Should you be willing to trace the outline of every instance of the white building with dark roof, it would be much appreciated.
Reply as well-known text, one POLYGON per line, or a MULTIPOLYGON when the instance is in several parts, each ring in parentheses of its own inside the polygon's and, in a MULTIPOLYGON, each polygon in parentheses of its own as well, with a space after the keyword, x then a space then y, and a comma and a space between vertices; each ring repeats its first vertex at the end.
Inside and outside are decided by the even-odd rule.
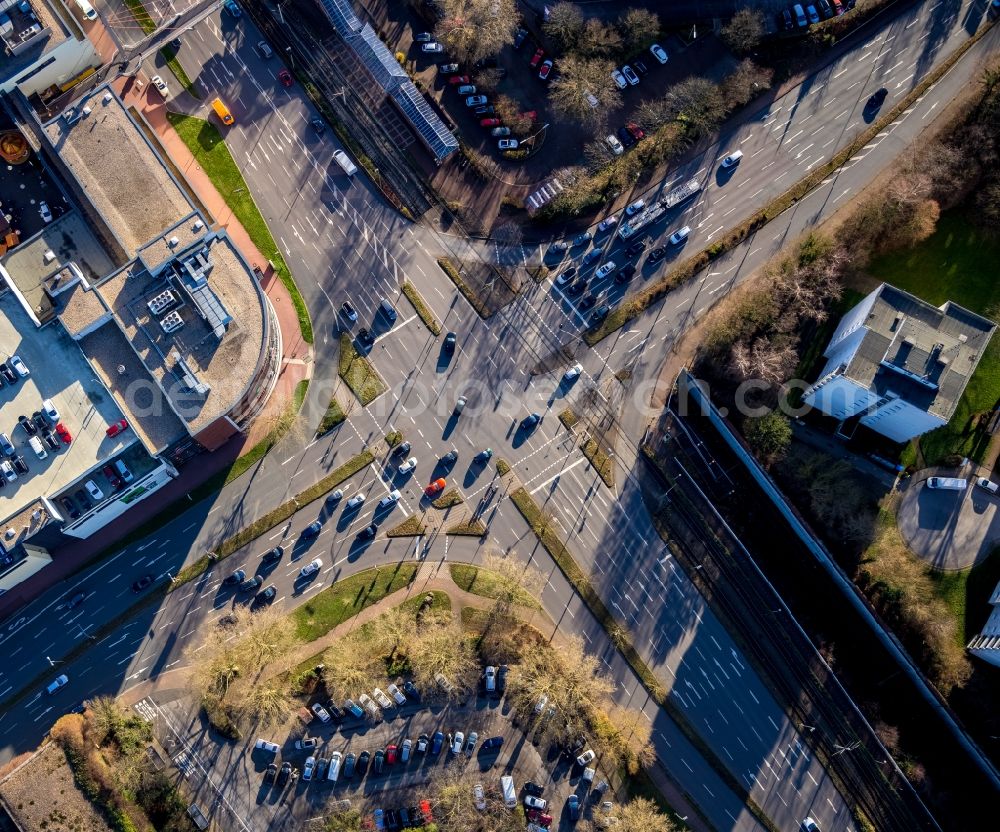
POLYGON ((900 444, 948 423, 996 327, 994 323, 949 301, 938 308, 902 290, 883 283, 845 315, 824 352, 827 362, 817 381, 804 392, 804 402, 841 422, 853 420, 900 444))

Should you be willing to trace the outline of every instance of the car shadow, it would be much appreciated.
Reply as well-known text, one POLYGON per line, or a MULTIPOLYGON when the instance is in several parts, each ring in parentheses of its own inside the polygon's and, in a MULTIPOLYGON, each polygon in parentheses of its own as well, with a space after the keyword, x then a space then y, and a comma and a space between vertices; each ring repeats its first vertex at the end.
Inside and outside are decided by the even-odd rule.
POLYGON ((730 168, 725 168, 720 165, 716 171, 716 186, 721 187, 731 181, 735 173, 738 169, 740 165, 735 165, 730 168))
POLYGON ((352 563, 356 561, 367 552, 370 547, 375 543, 376 538, 371 538, 363 539, 355 536, 348 551, 347 557, 347 561, 352 563))
POLYGON ((524 445, 533 433, 537 430, 541 422, 532 427, 526 427, 523 423, 518 425, 512 438, 512 446, 516 449, 524 445))
POLYGON ((353 507, 349 506, 345 507, 336 525, 336 531, 342 532, 349 527, 352 521, 356 518, 364 504, 364 503, 353 507))

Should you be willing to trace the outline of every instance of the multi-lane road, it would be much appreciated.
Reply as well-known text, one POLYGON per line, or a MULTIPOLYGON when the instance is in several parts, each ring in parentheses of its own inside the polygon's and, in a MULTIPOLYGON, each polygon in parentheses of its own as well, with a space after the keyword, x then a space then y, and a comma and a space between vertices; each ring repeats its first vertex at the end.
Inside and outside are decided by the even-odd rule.
MULTIPOLYGON (((404 496, 383 526, 422 508, 421 491, 439 457, 454 446, 461 456, 450 478, 474 505, 493 476, 493 468, 468 468, 474 454, 488 445, 511 463, 521 484, 557 518, 575 555, 618 614, 690 723, 779 828, 792 828, 808 813, 835 829, 852 828, 848 800, 838 794, 801 737, 688 579, 671 562, 652 526, 630 473, 651 381, 678 332, 776 250, 836 208, 906 146, 939 108, 976 75, 976 60, 997 46, 993 33, 857 159, 808 198, 596 350, 584 350, 572 334, 582 325, 573 307, 548 283, 532 288, 487 323, 480 320, 436 267, 435 255, 489 256, 490 250, 407 223, 386 207, 361 176, 348 182, 332 160, 334 143, 311 132, 312 110, 298 90, 277 83, 278 58, 262 61, 252 47, 260 38, 246 22, 214 14, 184 35, 180 58, 187 73, 242 114, 226 138, 294 273, 312 312, 317 334, 315 375, 301 423, 257 468, 225 489, 211 504, 195 506, 164 529, 39 600, 0 630, 0 701, 11 696, 104 622, 114 619, 135 600, 128 586, 139 574, 174 572, 256 517, 305 488, 389 429, 402 429, 419 461, 416 473, 404 482, 387 474, 381 459, 350 480, 344 491, 370 495, 355 516, 314 504, 212 572, 139 615, 65 668, 74 684, 53 699, 33 694, 0 717, 4 758, 34 744, 58 711, 89 694, 126 688, 176 667, 233 598, 218 585, 239 564, 255 570, 259 553, 280 541, 288 543, 285 557, 270 575, 286 608, 357 569, 414 556, 413 541, 356 542, 355 533, 370 522, 375 503, 393 484, 404 496), (336 367, 336 308, 349 297, 369 324, 383 295, 396 302, 401 318, 374 346, 370 355, 391 390, 328 437, 315 441, 310 432, 328 403, 336 367), (616 490, 600 482, 555 417, 567 400, 583 410, 580 397, 592 385, 610 399, 620 421, 616 490), (403 275, 416 285, 446 328, 459 333, 459 349, 449 362, 397 290, 403 275), (585 376, 570 389, 559 383, 559 373, 531 377, 529 370, 563 341, 578 349, 585 376), (296 587, 297 563, 306 555, 324 558, 323 573, 311 584, 296 587), (319 516, 325 518, 324 533, 309 545, 296 544, 298 531, 319 516), (537 431, 525 434, 516 423, 535 410, 545 416, 537 431), (79 588, 89 597, 72 611, 58 605, 79 588), (470 404, 458 420, 450 416, 455 400, 465 392, 470 404), (612 375, 626 365, 635 373, 627 390, 612 375)), ((682 222, 696 229, 688 246, 696 247, 748 214, 865 128, 862 105, 874 87, 887 86, 892 102, 973 31, 979 4, 918 5, 873 31, 842 59, 768 107, 665 183, 697 174, 707 186, 698 202, 653 232, 662 237, 682 222), (716 160, 739 145, 745 160, 729 179, 716 179, 716 160)), ((717 828, 756 829, 755 818, 666 715, 651 702, 502 492, 485 512, 494 544, 533 558, 550 577, 542 600, 554 621, 584 634, 621 682, 620 693, 651 716, 660 760, 717 828)), ((474 542, 436 538, 418 555, 474 561, 480 550, 474 542)), ((181 97, 170 108, 202 113, 192 100, 181 97)), ((620 256, 609 236, 599 240, 617 261, 620 256)))

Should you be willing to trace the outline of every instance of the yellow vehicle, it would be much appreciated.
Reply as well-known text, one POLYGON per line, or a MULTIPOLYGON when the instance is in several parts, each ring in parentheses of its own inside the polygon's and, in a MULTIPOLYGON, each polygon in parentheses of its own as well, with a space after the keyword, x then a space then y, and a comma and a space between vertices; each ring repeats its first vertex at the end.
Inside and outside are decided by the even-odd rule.
POLYGON ((224 125, 230 125, 234 124, 234 118, 230 111, 220 98, 215 98, 212 103, 213 110, 224 125))

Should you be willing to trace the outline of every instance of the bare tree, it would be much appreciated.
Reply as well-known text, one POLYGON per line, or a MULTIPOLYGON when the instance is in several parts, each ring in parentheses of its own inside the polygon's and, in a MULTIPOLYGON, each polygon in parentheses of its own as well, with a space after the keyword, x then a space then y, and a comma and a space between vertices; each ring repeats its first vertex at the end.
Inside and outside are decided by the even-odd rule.
POLYGON ((499 95, 494 104, 496 114, 513 133, 520 135, 525 134, 531 130, 533 123, 531 117, 523 113, 520 103, 508 95, 499 95))
POLYGON ((231 697, 231 706, 234 718, 239 722, 266 725, 270 725, 281 721, 289 712, 291 705, 291 697, 287 687, 275 679, 240 685, 238 697, 231 697))
POLYGON ((458 59, 465 62, 471 62, 499 53, 504 46, 512 43, 517 26, 518 13, 515 0, 437 0, 436 5, 442 14, 434 30, 436 38, 458 59))
POLYGON ((612 704, 608 710, 608 719, 617 731, 619 746, 622 750, 622 763, 633 777, 640 768, 648 768, 655 763, 656 755, 652 740, 653 727, 649 718, 639 710, 632 708, 625 708, 612 704))
POLYGON ((375 679, 381 675, 380 658, 363 637, 357 633, 352 633, 339 641, 337 645, 323 652, 323 681, 328 692, 339 700, 358 696, 360 692, 373 689, 375 679))
POLYGON ((675 118, 684 124, 690 133, 698 135, 711 131, 720 123, 726 112, 726 108, 718 85, 708 79, 692 76, 671 87, 664 96, 664 103, 668 112, 673 113, 675 118))
POLYGON ((738 64, 735 70, 724 78, 721 87, 721 94, 725 104, 730 110, 742 106, 770 87, 773 76, 773 70, 758 65, 748 58, 738 64))
POLYGON ((545 585, 545 577, 541 571, 510 554, 503 555, 491 551, 483 559, 482 568, 490 573, 495 593, 494 602, 490 610, 490 623, 495 624, 508 621, 512 618, 513 608, 517 605, 522 605, 541 593, 545 585))
POLYGON ((544 32, 559 48, 564 53, 572 52, 579 42, 584 30, 584 20, 582 12, 576 4, 569 2, 559 2, 550 8, 549 19, 543 25, 544 32))
POLYGON ((661 812, 657 804, 651 800, 639 797, 630 800, 617 808, 616 812, 621 828, 630 830, 630 832, 675 832, 678 828, 668 816, 661 812))
POLYGON ((595 18, 590 18, 586 21, 579 43, 578 51, 585 55, 596 57, 607 57, 617 54, 622 48, 622 40, 617 30, 610 24, 595 18))
POLYGON ((762 13, 756 9, 746 7, 739 10, 721 30, 721 36, 726 45, 738 56, 748 55, 755 50, 766 32, 765 23, 762 13))
POLYGON ((408 643, 408 653, 417 684, 429 690, 439 690, 435 677, 440 672, 456 687, 451 696, 461 696, 463 688, 474 686, 479 676, 479 664, 451 611, 425 614, 418 629, 408 643))
POLYGON ((587 161, 588 169, 591 173, 595 173, 609 164, 616 158, 607 142, 602 139, 598 139, 587 143, 584 147, 584 157, 587 161))
POLYGON ((660 20, 656 14, 644 8, 630 8, 620 16, 617 22, 617 27, 626 48, 630 50, 634 50, 644 47, 653 42, 660 32, 660 20))
POLYGON ((492 92, 496 90, 504 76, 499 68, 490 67, 482 70, 477 73, 475 80, 477 90, 485 92, 492 92))
POLYGON ((578 122, 595 125, 605 121, 608 111, 621 105, 621 97, 610 75, 614 67, 612 61, 601 59, 586 59, 570 55, 560 61, 559 75, 550 83, 549 100, 555 111, 562 117, 578 122))

